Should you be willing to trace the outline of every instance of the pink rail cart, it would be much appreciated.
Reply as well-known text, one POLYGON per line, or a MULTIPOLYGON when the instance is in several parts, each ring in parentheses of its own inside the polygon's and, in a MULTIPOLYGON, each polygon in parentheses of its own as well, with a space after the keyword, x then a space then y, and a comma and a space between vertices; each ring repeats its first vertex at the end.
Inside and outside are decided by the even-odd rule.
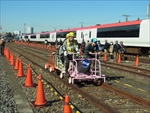
POLYGON ((69 71, 70 76, 68 80, 68 82, 74 84, 76 81, 79 82, 87 80, 88 81, 92 81, 96 84, 94 85, 101 85, 104 81, 105 83, 106 78, 104 74, 101 74, 101 64, 99 60, 97 58, 98 53, 97 55, 97 53, 93 53, 93 56, 94 54, 95 58, 75 58, 76 53, 75 55, 75 53, 70 53, 68 54, 72 54, 73 60, 70 62, 68 71, 69 71), (93 64, 93 68, 92 66, 93 64))

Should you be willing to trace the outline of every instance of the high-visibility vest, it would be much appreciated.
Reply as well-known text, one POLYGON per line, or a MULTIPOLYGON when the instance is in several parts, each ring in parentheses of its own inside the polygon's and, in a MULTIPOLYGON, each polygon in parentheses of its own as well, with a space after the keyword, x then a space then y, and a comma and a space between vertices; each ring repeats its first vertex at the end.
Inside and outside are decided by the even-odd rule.
POLYGON ((72 44, 73 42, 73 47, 72 47, 70 42, 68 38, 66 42, 67 47, 67 51, 70 52, 76 52, 76 48, 77 44, 76 40, 73 40, 72 44))

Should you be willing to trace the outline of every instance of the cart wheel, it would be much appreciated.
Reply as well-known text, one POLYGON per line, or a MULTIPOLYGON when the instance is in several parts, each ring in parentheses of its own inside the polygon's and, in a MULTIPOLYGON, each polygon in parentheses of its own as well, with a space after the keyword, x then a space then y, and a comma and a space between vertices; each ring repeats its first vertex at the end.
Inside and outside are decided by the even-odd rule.
POLYGON ((52 67, 51 68, 50 66, 49 71, 52 72, 52 67))
POLYGON ((62 72, 61 74, 60 72, 60 78, 63 78, 64 77, 62 72))
POLYGON ((102 85, 103 81, 102 79, 96 79, 98 80, 93 80, 93 85, 98 86, 102 85))
POLYGON ((72 78, 70 76, 68 79, 68 83, 71 84, 72 82, 72 78))
POLYGON ((46 65, 45 63, 45 69, 49 68, 48 67, 47 63, 46 65))

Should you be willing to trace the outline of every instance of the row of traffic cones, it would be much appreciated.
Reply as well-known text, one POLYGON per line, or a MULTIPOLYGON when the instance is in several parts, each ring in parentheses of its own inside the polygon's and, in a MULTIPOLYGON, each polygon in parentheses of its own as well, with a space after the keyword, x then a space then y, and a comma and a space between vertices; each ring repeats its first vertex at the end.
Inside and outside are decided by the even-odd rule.
MULTIPOLYGON (((49 105, 45 98, 44 88, 43 87, 42 80, 42 76, 41 73, 38 77, 38 85, 36 95, 36 100, 30 103, 32 105, 36 107, 43 107, 49 105)), ((14 66, 14 70, 18 70, 17 77, 26 77, 24 76, 23 65, 22 60, 18 58, 18 57, 17 55, 15 63, 14 61, 14 57, 13 53, 11 53, 8 51, 9 50, 5 48, 5 50, 4 54, 5 54, 7 59, 10 61, 10 65, 13 66, 14 66)), ((29 64, 28 67, 27 75, 25 83, 24 82, 23 87, 35 87, 35 84, 33 83, 32 74, 31 64, 29 64)), ((64 113, 72 113, 72 110, 69 104, 70 102, 70 98, 67 94, 65 97, 64 104, 64 113)))
MULTIPOLYGON (((137 54, 136 59, 135 66, 139 66, 139 58, 137 54)), ((118 54, 118 58, 117 62, 120 63, 121 63, 121 54, 118 54)), ((108 61, 108 58, 106 53, 104 53, 104 61, 108 61)))

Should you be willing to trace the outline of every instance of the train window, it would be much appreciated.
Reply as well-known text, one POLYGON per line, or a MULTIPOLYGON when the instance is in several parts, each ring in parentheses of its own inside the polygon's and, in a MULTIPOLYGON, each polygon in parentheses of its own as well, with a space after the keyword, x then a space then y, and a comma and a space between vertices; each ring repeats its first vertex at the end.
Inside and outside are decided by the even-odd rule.
POLYGON ((83 38, 83 32, 81 32, 81 38, 83 38))
POLYGON ((25 39, 29 38, 27 37, 29 36, 25 36, 25 39))
POLYGON ((30 37, 31 39, 35 39, 36 37, 36 35, 31 35, 30 37))
POLYGON ((117 27, 105 28, 98 28, 97 31, 97 37, 109 37, 107 38, 112 37, 117 37, 115 38, 120 37, 139 37, 139 29, 140 25, 132 25, 128 26, 121 26, 117 27))
POLYGON ((89 38, 91 38, 91 31, 89 31, 89 38))
MULTIPOLYGON (((56 34, 56 38, 66 38, 66 35, 70 32, 60 32, 56 34)), ((75 35, 76 37, 76 33, 74 31, 75 35)))
POLYGON ((40 34, 40 38, 49 38, 49 34, 40 34))

